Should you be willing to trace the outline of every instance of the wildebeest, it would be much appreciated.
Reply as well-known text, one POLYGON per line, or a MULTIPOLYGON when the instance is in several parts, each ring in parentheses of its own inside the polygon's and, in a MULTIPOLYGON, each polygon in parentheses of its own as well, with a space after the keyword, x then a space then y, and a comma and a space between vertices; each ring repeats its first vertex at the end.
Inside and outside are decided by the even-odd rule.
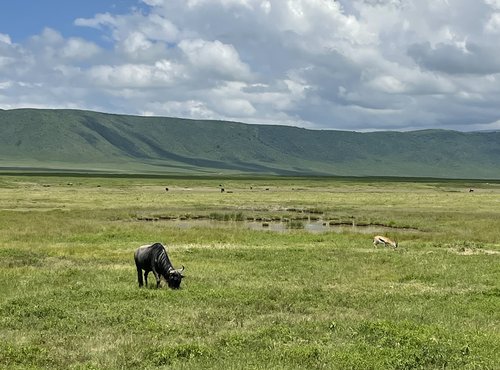
POLYGON ((390 239, 387 237, 377 235, 377 236, 374 237, 373 242, 373 243, 375 247, 379 244, 383 244, 385 246, 390 245, 395 248, 399 247, 397 241, 394 241, 390 239))
POLYGON ((144 245, 138 248, 134 254, 134 258, 137 269, 139 287, 143 286, 142 270, 144 270, 144 280, 147 287, 147 275, 152 271, 156 279, 157 284, 156 287, 159 288, 160 284, 160 277, 163 276, 170 288, 175 289, 179 288, 183 277, 182 273, 184 269, 184 265, 180 270, 176 270, 171 263, 164 247, 161 243, 155 243, 151 245, 144 245))

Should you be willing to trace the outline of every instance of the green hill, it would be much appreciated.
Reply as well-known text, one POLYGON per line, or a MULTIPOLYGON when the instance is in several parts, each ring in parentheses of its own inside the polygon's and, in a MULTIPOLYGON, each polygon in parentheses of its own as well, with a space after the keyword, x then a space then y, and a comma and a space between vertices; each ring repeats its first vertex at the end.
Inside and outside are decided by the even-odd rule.
POLYGON ((14 110, 0 110, 0 167, 7 168, 152 173, 193 174, 234 173, 249 173, 291 175, 401 176, 467 178, 500 178, 500 132, 476 132, 468 133, 440 130, 428 130, 409 132, 385 132, 363 133, 328 130, 309 130, 287 126, 253 125, 232 122, 118 115, 76 110, 51 110, 18 109, 14 110))

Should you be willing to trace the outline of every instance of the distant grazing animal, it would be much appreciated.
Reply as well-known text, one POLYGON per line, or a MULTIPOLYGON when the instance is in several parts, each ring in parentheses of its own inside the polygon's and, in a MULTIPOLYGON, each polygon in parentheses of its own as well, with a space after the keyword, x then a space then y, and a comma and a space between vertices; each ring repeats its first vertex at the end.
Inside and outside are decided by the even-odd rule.
POLYGON ((160 277, 163 276, 170 288, 175 289, 179 288, 183 277, 182 273, 184 269, 184 265, 181 270, 176 270, 171 263, 164 247, 161 243, 155 243, 151 245, 144 245, 138 248, 134 254, 134 258, 137 269, 139 287, 143 286, 142 270, 144 270, 144 279, 146 286, 148 285, 147 278, 148 274, 152 271, 156 279, 157 284, 156 287, 159 288, 160 284, 160 277))
POLYGON ((470 188, 472 189, 469 189, 469 192, 474 192, 474 189, 470 188))
POLYGON ((168 193, 169 189, 167 186, 165 189, 168 193))
POLYGON ((385 246, 390 245, 395 248, 399 247, 398 246, 398 242, 392 240, 387 237, 377 235, 377 236, 374 237, 373 242, 373 243, 376 248, 378 244, 382 244, 385 246))

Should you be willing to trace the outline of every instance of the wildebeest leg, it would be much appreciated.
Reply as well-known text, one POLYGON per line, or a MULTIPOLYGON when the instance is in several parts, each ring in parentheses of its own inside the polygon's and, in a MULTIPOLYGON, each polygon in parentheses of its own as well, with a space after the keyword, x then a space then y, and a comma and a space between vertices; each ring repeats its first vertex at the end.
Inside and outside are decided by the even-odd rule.
POLYGON ((141 268, 137 266, 137 270, 138 278, 139 287, 142 287, 143 285, 142 270, 141 268))
POLYGON ((152 270, 154 275, 156 279, 157 284, 156 287, 159 288, 160 286, 160 276, 157 271, 153 268, 153 270, 152 270))
POLYGON ((144 278, 146 287, 148 286, 148 282, 147 280, 149 272, 150 271, 145 271, 144 274, 144 278))

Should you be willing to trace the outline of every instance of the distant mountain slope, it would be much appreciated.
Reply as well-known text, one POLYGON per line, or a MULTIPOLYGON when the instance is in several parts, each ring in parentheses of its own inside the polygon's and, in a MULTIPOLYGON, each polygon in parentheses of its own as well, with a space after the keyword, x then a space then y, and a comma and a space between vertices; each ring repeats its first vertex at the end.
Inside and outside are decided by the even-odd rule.
POLYGON ((385 132, 363 133, 328 130, 318 131, 286 126, 252 125, 232 122, 118 115, 76 110, 52 110, 19 109, 15 110, 0 110, 0 167, 39 168, 170 173, 252 173, 294 175, 408 176, 467 178, 500 178, 500 132, 481 132, 467 133, 439 130, 428 130, 409 132, 385 132))

